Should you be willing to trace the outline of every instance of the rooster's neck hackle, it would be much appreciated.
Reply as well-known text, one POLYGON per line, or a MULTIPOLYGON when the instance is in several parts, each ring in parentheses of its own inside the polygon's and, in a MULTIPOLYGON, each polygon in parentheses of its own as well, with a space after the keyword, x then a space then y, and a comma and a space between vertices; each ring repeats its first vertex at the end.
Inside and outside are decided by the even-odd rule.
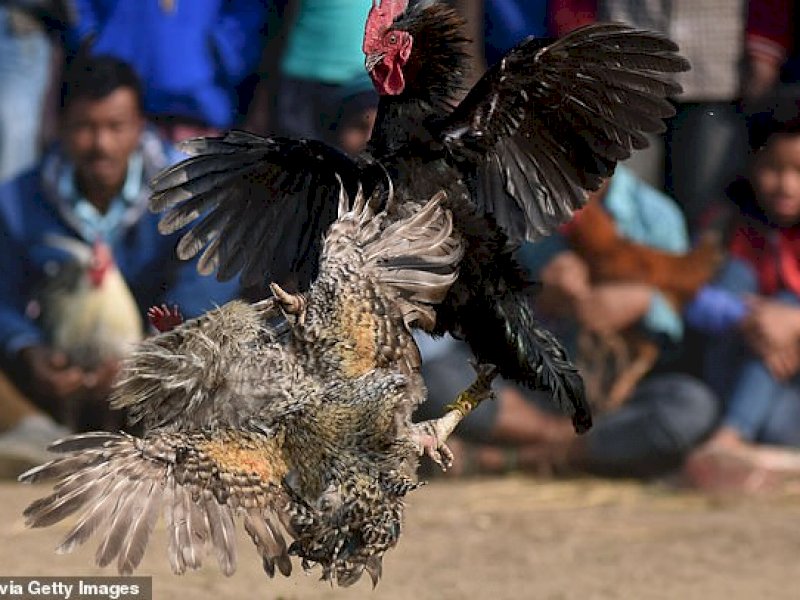
POLYGON ((428 137, 424 130, 424 123, 431 118, 442 117, 450 112, 464 92, 468 58, 467 49, 469 41, 464 32, 464 21, 455 10, 440 2, 422 2, 414 5, 394 22, 393 27, 398 30, 406 31, 413 37, 413 49, 407 63, 403 68, 406 83, 404 93, 394 96, 382 96, 371 143, 372 148, 391 149, 396 141, 394 133, 405 132, 401 137, 408 138, 408 131, 417 132, 416 139, 424 140, 428 137))
POLYGON ((465 23, 456 11, 441 2, 425 2, 416 4, 394 23, 394 29, 409 31, 414 41, 414 48, 404 69, 407 84, 405 92, 400 96, 426 102, 435 109, 448 111, 457 100, 463 91, 468 59, 467 47, 469 41, 464 32, 465 23))

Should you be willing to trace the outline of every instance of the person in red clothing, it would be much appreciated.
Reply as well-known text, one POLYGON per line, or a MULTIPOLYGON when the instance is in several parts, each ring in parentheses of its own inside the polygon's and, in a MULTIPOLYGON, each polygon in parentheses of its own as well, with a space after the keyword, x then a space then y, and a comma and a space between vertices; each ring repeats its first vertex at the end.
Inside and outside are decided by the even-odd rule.
POLYGON ((717 335, 710 340, 706 363, 706 377, 723 400, 724 408, 721 422, 706 444, 697 450, 687 463, 687 474, 694 483, 704 488, 729 488, 747 491, 757 490, 786 476, 800 477, 800 453, 781 451, 773 446, 800 447, 800 117, 783 121, 772 118, 765 131, 753 136, 757 149, 748 178, 737 181, 728 190, 736 210, 730 224, 729 259, 715 283, 702 290, 686 313, 687 320, 697 328, 717 335))
POLYGON ((794 20, 797 15, 798 4, 797 0, 751 0, 748 5, 745 51, 746 49, 745 74, 741 85, 742 96, 746 106, 755 107, 772 92, 778 83, 784 70, 784 79, 797 81, 797 73, 788 71, 795 71, 796 53, 796 44, 794 29, 794 20))

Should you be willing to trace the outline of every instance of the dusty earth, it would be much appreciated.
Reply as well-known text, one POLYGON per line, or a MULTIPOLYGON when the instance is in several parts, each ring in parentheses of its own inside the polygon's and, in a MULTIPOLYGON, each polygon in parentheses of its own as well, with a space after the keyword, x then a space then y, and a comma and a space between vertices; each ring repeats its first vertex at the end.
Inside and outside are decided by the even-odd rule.
MULTIPOLYGON (((367 580, 348 590, 335 590, 300 571, 290 579, 267 580, 247 539, 241 539, 239 571, 231 578, 222 577, 212 559, 204 569, 179 578, 169 573, 163 527, 157 530, 139 574, 153 576, 154 598, 291 600, 348 598, 391 599, 609 599, 800 599, 800 492, 795 491, 757 501, 706 498, 653 486, 585 480, 549 482, 513 477, 463 482, 438 481, 413 493, 408 505, 406 529, 398 547, 386 557, 383 580, 374 592, 367 580)), ((35 531, 25 530, 20 513, 27 503, 47 490, 43 487, 28 487, 9 482, 0 484, 0 501, 5 517, 0 532, 0 575, 35 576, 114 574, 91 566, 95 548, 82 548, 67 557, 52 552, 67 526, 35 531)))

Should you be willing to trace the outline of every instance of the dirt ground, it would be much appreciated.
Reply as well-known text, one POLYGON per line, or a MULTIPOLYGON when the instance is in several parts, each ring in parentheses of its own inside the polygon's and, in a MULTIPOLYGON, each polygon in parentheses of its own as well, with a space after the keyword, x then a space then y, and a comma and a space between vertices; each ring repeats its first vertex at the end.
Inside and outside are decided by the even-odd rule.
MULTIPOLYGON (((478 598, 503 599, 726 599, 799 599, 800 591, 800 492, 791 492, 755 502, 711 499, 654 486, 586 480, 551 482, 514 477, 463 482, 437 481, 413 493, 408 504, 406 528, 397 548, 386 556, 383 579, 374 592, 366 579, 348 590, 335 590, 300 571, 289 579, 267 580, 249 540, 241 539, 239 569, 232 578, 222 577, 212 559, 202 570, 178 578, 169 572, 163 527, 157 530, 138 575, 152 575, 155 598, 287 600, 351 598, 426 600, 478 598)), ((0 574, 17 576, 100 575, 114 574, 91 566, 95 548, 82 548, 68 556, 54 555, 53 549, 68 528, 64 525, 37 531, 25 530, 20 513, 26 504, 46 491, 44 487, 28 487, 9 482, 0 484, 0 504, 6 517, 0 529, 0 574)))

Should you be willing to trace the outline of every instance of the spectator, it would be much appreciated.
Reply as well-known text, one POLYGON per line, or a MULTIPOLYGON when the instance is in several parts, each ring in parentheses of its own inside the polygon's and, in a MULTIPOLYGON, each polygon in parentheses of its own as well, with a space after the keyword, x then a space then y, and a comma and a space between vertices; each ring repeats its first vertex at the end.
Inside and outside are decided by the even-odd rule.
POLYGON ((594 21, 596 10, 596 0, 456 0, 455 5, 465 19, 468 36, 473 42, 470 51, 473 61, 471 77, 476 80, 487 67, 496 63, 517 44, 529 36, 540 38, 551 38, 558 37, 571 30, 594 21))
POLYGON ((800 263, 800 120, 796 118, 784 121, 774 119, 764 122, 768 130, 752 138, 760 148, 755 154, 749 178, 734 183, 728 191, 736 209, 732 219, 728 262, 715 283, 702 291, 686 313, 690 323, 716 336, 710 340, 707 359, 707 378, 724 400, 724 414, 719 427, 707 443, 696 452, 689 464, 689 475, 701 486, 751 489, 775 481, 788 474, 800 475, 800 455, 781 453, 764 445, 800 447, 800 263))
MULTIPOLYGON (((336 144, 336 135, 330 127, 342 109, 341 103, 347 89, 359 85, 365 75, 362 43, 367 16, 372 0, 288 0, 285 7, 283 29, 277 36, 282 40, 278 64, 274 65, 278 72, 277 81, 271 76, 271 95, 263 93, 263 89, 257 89, 256 96, 260 99, 262 112, 272 107, 268 127, 269 131, 277 135, 317 139, 336 144)), ((265 55, 261 65, 270 65, 270 57, 265 55)))
MULTIPOLYGON (((504 54, 527 37, 546 38, 558 38, 577 28, 594 22, 597 18, 597 0, 457 0, 456 5, 466 19, 468 36, 472 39, 470 51, 471 63, 469 83, 474 83, 488 67, 500 60, 504 54)), ((663 151, 655 136, 650 135, 651 145, 647 148, 636 152, 626 163, 651 185, 661 186, 663 182, 663 168, 656 163, 662 161, 663 151)))
POLYGON ((146 114, 162 127, 162 131, 175 141, 198 135, 212 134, 235 125, 238 102, 236 87, 255 70, 263 48, 262 29, 267 19, 265 0, 198 0, 190 2, 171 0, 77 0, 79 20, 68 36, 69 46, 73 51, 90 36, 94 36, 93 52, 117 57, 133 66, 144 84, 144 106, 146 114))
MULTIPOLYGON (((683 458, 709 433, 716 419, 717 401, 700 381, 687 376, 669 372, 666 364, 637 385, 621 408, 597 415, 594 427, 583 437, 574 437, 569 419, 542 408, 549 401, 535 393, 526 397, 514 387, 500 386, 498 403, 484 403, 465 420, 460 434, 471 443, 458 444, 465 469, 496 471, 516 467, 527 469, 576 468, 594 473, 647 477, 660 475, 681 465, 683 458)), ((568 319, 557 318, 564 340, 573 338, 577 326, 608 335, 621 333, 634 326, 666 349, 680 340, 682 332, 681 318, 659 290, 648 284, 633 281, 613 283, 592 283, 589 278, 590 266, 568 247, 564 234, 556 234, 533 246, 524 247, 520 257, 544 283, 539 307, 558 306, 568 319)), ((602 203, 613 217, 621 236, 666 251, 685 251, 689 244, 680 213, 665 196, 635 180, 623 167, 612 181, 602 203)), ((433 342, 422 338, 423 370, 431 400, 422 408, 436 414, 470 382, 472 375, 466 366, 467 350, 454 342, 433 342)))
POLYGON ((65 26, 70 17, 69 0, 19 0, 21 1, 0 4, 0 183, 26 170, 33 167, 39 156, 41 143, 40 134, 46 97, 50 80, 52 43, 50 32, 65 26))
MULTIPOLYGON (((161 236, 156 229, 157 216, 147 212, 149 193, 147 181, 179 156, 145 125, 139 81, 129 66, 111 57, 97 57, 73 64, 63 87, 62 131, 60 144, 47 154, 37 167, 0 187, 0 266, 5 281, 0 292, 0 355, 4 369, 35 404, 59 415, 65 403, 104 395, 111 380, 67 361, 64 356, 54 351, 41 326, 27 315, 26 307, 55 266, 62 265, 71 257, 59 246, 50 242, 54 235, 88 244, 102 242, 110 248, 116 264, 132 294, 141 317, 150 305, 177 302, 190 317, 232 298, 236 284, 221 284, 197 274, 193 264, 179 264, 174 252, 176 237, 161 236)), ((102 374, 114 373, 114 365, 103 365, 102 374)))
POLYGON ((748 112, 755 110, 773 92, 780 81, 789 84, 797 84, 800 80, 800 55, 793 23, 798 11, 798 2, 794 0, 751 0, 748 4, 745 73, 741 88, 741 94, 748 112))
MULTIPOLYGON (((744 168, 746 160, 746 136, 744 119, 739 110, 740 66, 744 52, 747 7, 744 0, 724 0, 699 2, 680 0, 598 0, 598 19, 628 22, 636 26, 661 31, 677 43, 693 68, 677 77, 685 91, 675 99, 677 114, 669 121, 665 141, 665 188, 683 209, 691 230, 695 229, 698 219, 708 206, 723 195, 725 184, 744 168)), ((750 0, 752 6, 763 0, 750 0)))

